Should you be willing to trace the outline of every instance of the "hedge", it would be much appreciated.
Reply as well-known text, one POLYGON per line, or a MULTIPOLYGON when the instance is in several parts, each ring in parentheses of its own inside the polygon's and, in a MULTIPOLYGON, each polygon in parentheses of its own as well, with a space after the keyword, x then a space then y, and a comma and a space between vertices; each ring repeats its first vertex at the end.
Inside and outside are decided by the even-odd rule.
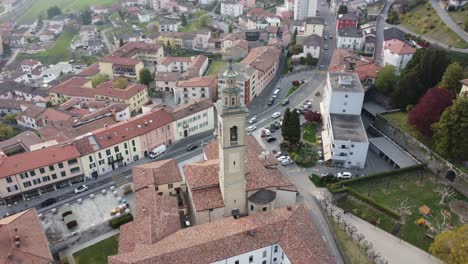
POLYGON ((329 188, 329 190, 331 194, 335 194, 347 192, 349 191, 349 188, 347 187, 340 187, 338 188, 329 188))
POLYGON ((117 229, 118 228, 122 225, 130 222, 133 221, 133 216, 131 213, 127 213, 117 218, 112 219, 109 221, 110 225, 113 229, 117 229))
POLYGON ((330 184, 336 183, 337 181, 338 180, 334 177, 335 178, 323 178, 317 175, 312 173, 310 177, 309 175, 309 179, 313 182, 316 187, 325 187, 330 184))
POLYGON ((355 191, 355 190, 348 188, 348 192, 354 196, 356 198, 372 206, 381 211, 398 220, 400 218, 400 214, 394 210, 383 205, 377 202, 371 198, 360 193, 355 191))

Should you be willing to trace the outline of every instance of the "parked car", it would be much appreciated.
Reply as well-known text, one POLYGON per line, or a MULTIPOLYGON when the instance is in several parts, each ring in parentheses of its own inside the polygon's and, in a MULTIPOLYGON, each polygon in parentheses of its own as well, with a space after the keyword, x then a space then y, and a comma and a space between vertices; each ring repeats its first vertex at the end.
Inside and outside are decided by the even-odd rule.
POLYGON ((291 158, 287 155, 283 155, 276 158, 278 159, 276 160, 281 161, 285 159, 287 159, 291 158))
POLYGON ((256 126, 252 125, 252 126, 247 127, 247 131, 250 132, 255 131, 257 129, 256 126))
POLYGON ((250 119, 248 121, 249 124, 253 124, 253 123, 257 122, 257 119, 255 115, 254 117, 253 117, 250 119))
POLYGON ((285 159, 281 161, 281 165, 286 166, 294 163, 294 161, 292 159, 288 158, 286 159, 285 159))
POLYGON ((337 178, 340 179, 350 179, 352 178, 352 174, 349 172, 341 172, 337 174, 337 178))
POLYGON ((321 178, 333 178, 335 177, 334 174, 329 172, 326 172, 321 174, 321 178))
POLYGON ((186 149, 187 151, 191 151, 197 149, 198 147, 198 146, 194 144, 190 144, 186 149))
POLYGON ((333 39, 333 35, 331 33, 329 37, 331 39, 333 39))
POLYGON ((46 200, 41 203, 41 206, 42 208, 47 207, 57 202, 57 199, 55 198, 50 198, 46 200))
POLYGON ((292 85, 294 86, 298 86, 302 83, 298 80, 294 80, 293 82, 292 80, 292 85))
POLYGON ((328 40, 328 37, 326 36, 324 36, 324 40, 328 40))
POLYGON ((159 146, 154 149, 149 153, 149 157, 152 159, 154 159, 166 152, 166 147, 165 145, 161 145, 159 146))
POLYGON ((270 98, 267 103, 268 107, 269 106, 273 105, 274 101, 274 98, 270 98))
POLYGON ((281 156, 285 156, 287 154, 282 152, 276 152, 278 153, 274 154, 274 157, 277 158, 281 156))
POLYGON ((323 47, 324 50, 328 50, 328 45, 324 45, 324 49, 323 47))
POLYGON ((281 103, 282 106, 286 106, 285 105, 289 104, 289 99, 284 99, 281 103))
POLYGON ((277 138, 270 136, 266 138, 267 143, 268 142, 272 142, 276 140, 276 139, 277 138))
POLYGON ((272 118, 274 118, 275 119, 280 117, 281 116, 281 112, 276 112, 272 114, 272 118))
POLYGON ((78 187, 74 190, 75 194, 81 193, 87 191, 88 189, 89 188, 85 185, 82 185, 78 187))
POLYGON ((266 137, 266 133, 265 130, 262 130, 261 133, 261 138, 265 138, 266 137))

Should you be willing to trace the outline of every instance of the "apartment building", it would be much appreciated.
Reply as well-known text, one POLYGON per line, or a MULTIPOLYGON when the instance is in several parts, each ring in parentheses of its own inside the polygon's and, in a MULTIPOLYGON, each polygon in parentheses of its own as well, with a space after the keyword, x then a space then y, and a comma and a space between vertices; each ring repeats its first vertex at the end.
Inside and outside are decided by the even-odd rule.
POLYGON ((174 90, 174 100, 177 105, 185 104, 193 100, 200 99, 209 98, 214 101, 217 100, 217 75, 209 75, 211 76, 196 77, 185 79, 179 79, 176 86, 174 90))
POLYGON ((324 26, 325 22, 323 17, 318 17, 312 16, 314 17, 307 17, 304 21, 304 36, 318 35, 318 36, 322 37, 323 35, 324 26))
POLYGON ((300 20, 304 19, 308 17, 312 17, 316 16, 317 6, 317 0, 295 0, 294 3, 294 20, 300 20))
POLYGON ((175 141, 194 135, 208 131, 213 130, 215 126, 214 121, 214 112, 213 101, 209 98, 207 99, 202 99, 194 100, 188 103, 174 109, 170 110, 170 114, 174 120, 173 124, 173 128, 174 136, 175 141))
POLYGON ((159 91, 169 92, 174 93, 174 89, 176 88, 177 82, 180 76, 180 72, 157 72, 155 78, 155 82, 156 90, 159 91))
MULTIPOLYGON (((238 74, 236 79, 237 85, 240 89, 239 94, 240 99, 245 105, 249 106, 252 100, 258 95, 257 86, 257 80, 256 78, 257 70, 253 68, 246 64, 234 63, 232 66, 233 70, 237 72, 238 74)), ((226 65, 224 69, 219 72, 218 77, 218 94, 221 94, 221 88, 224 87, 226 80, 225 76, 223 74, 228 68, 230 66, 226 65)))
POLYGON ((391 39, 384 42, 383 55, 384 65, 394 65, 398 72, 399 72, 405 68, 408 63, 412 58, 414 53, 417 52, 415 48, 398 39, 391 39))
POLYGON ((221 1, 221 9, 220 11, 221 15, 226 16, 233 17, 237 17, 243 14, 243 6, 241 2, 230 0, 223 0, 225 1, 221 1))
POLYGON ((132 174, 134 181, 134 188, 136 192, 144 188, 154 188, 158 195, 165 196, 169 196, 174 195, 181 190, 180 189, 184 183, 184 181, 182 177, 176 161, 175 159, 168 159, 135 166, 132 169, 132 174))
POLYGON ((26 199, 62 188, 66 187, 84 180, 84 175, 80 159, 80 154, 77 148, 71 144, 65 144, 61 145, 56 145, 10 156, 0 157, 0 198, 7 204, 22 199, 26 199))
POLYGON ((345 27, 347 28, 342 28, 338 30, 337 35, 337 48, 342 49, 348 49, 356 51, 362 51, 364 46, 364 38, 361 30, 356 28, 350 27, 345 27))
POLYGON ((336 26, 337 31, 338 30, 344 28, 357 28, 358 26, 358 17, 355 15, 351 13, 346 13, 348 14, 342 14, 338 15, 336 26))
POLYGON ((165 57, 160 59, 156 68, 156 72, 172 72, 185 73, 184 76, 193 77, 201 77, 204 73, 208 67, 208 58, 202 54, 197 56, 189 57, 165 57))

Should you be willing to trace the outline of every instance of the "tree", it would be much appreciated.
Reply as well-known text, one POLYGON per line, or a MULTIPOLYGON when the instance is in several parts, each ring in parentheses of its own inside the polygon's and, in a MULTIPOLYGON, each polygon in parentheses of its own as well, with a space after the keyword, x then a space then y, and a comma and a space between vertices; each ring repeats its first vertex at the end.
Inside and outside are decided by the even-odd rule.
POLYGON ((39 14, 37 20, 37 24, 39 29, 43 24, 43 16, 40 14, 39 14))
POLYGON ((118 89, 125 89, 128 85, 128 80, 126 78, 122 77, 118 77, 118 78, 114 80, 114 87, 118 89))
POLYGON ((108 81, 108 76, 104 74, 97 74, 93 76, 91 80, 91 84, 93 88, 97 87, 100 84, 104 82, 108 81))
POLYGON ((301 45, 295 44, 293 45, 291 45, 289 49, 290 49, 290 53, 294 55, 300 54, 303 50, 303 47, 301 45))
POLYGON ((445 157, 456 160, 462 160, 468 156, 468 133, 468 97, 460 97, 453 101, 453 104, 444 111, 438 123, 436 123, 433 127, 434 132, 433 139, 436 151, 445 157))
POLYGON ((444 201, 452 200, 456 195, 456 194, 455 190, 450 187, 451 186, 438 185, 435 189, 434 191, 439 194, 440 197, 441 195, 441 199, 439 203, 441 205, 442 205, 446 202, 444 201))
POLYGON ((57 6, 55 5, 53 6, 49 8, 48 7, 47 13, 47 17, 50 19, 54 17, 62 14, 62 12, 60 8, 57 6))
POLYGON ((338 11, 338 15, 343 14, 347 14, 348 12, 348 7, 345 5, 340 5, 338 11))
POLYGON ((82 23, 85 25, 90 25, 92 22, 92 11, 88 8, 86 8, 86 9, 82 11, 80 15, 82 23))
POLYGON ((125 45, 125 44, 122 38, 120 38, 119 41, 119 47, 121 47, 125 45))
POLYGON ((446 89, 442 88, 435 87, 428 90, 420 99, 417 105, 409 112, 408 119, 409 124, 415 126, 423 135, 427 136, 431 136, 433 131, 431 127, 434 123, 438 122, 442 114, 447 107, 451 105, 455 97, 454 93, 446 89))
POLYGON ((283 140, 289 141, 289 130, 290 126, 289 126, 291 114, 291 112, 289 108, 286 108, 285 112, 284 112, 282 124, 281 131, 282 129, 282 137, 285 139, 283 140))
POLYGON ((146 68, 144 68, 140 70, 139 75, 140 83, 145 85, 148 86, 153 80, 151 72, 146 68))
POLYGON ((322 117, 320 113, 319 112, 307 111, 304 113, 304 117, 307 122, 312 123, 321 123, 322 121, 322 117))
POLYGON ((232 33, 233 29, 232 25, 230 24, 229 23, 228 29, 228 33, 232 33))
POLYGON ((445 71, 441 81, 440 86, 450 90, 457 94, 460 92, 462 85, 460 81, 464 78, 464 70, 462 66, 457 62, 453 62, 455 63, 450 64, 445 71))
POLYGON ((291 43, 291 46, 296 44, 297 40, 297 36, 298 32, 297 26, 294 31, 292 39, 290 45, 291 43))
POLYGON ((14 124, 16 124, 17 123, 16 118, 17 114, 15 113, 10 113, 6 115, 5 115, 3 119, 5 123, 14 124))
POLYGON ((394 10, 391 10, 388 14, 387 18, 387 22, 390 24, 396 25, 399 24, 399 17, 398 13, 394 10))
POLYGON ((202 27, 206 27, 208 25, 210 18, 211 17, 207 14, 203 14, 205 15, 200 16, 198 20, 199 26, 202 27))
POLYGON ((298 111, 292 111, 291 114, 289 122, 288 136, 289 140, 290 143, 296 145, 300 142, 301 136, 300 120, 299 115, 297 112, 298 111))
POLYGON ((421 84, 418 78, 418 73, 415 71, 411 71, 404 76, 400 78, 397 88, 392 92, 391 97, 391 103, 394 108, 406 109, 406 105, 415 104, 419 98, 419 91, 423 89, 421 84))
POLYGON ((299 60, 299 62, 301 65, 305 65, 306 63, 306 58, 301 56, 299 60))
POLYGON ((447 263, 456 264, 468 263, 468 243, 466 243, 466 239, 468 236, 468 224, 465 224, 457 229, 452 231, 442 233, 436 236, 434 240, 429 249, 430 253, 447 263))
POLYGON ((0 123, 0 139, 8 139, 14 137, 16 134, 16 130, 12 127, 8 125, 0 123))
POLYGON ((187 20, 184 13, 182 13, 181 20, 181 25, 185 27, 187 24, 187 20))
POLYGON ((51 101, 47 101, 46 104, 46 108, 51 108, 53 105, 51 101))
POLYGON ((387 65, 381 69, 378 73, 376 79, 376 83, 375 83, 377 90, 386 95, 390 95, 394 90, 395 89, 398 82, 398 77, 396 73, 396 69, 395 66, 391 65, 387 65))
POLYGON ((318 61, 317 59, 313 57, 311 53, 307 53, 306 58, 306 64, 310 66, 314 66, 317 62, 318 61))

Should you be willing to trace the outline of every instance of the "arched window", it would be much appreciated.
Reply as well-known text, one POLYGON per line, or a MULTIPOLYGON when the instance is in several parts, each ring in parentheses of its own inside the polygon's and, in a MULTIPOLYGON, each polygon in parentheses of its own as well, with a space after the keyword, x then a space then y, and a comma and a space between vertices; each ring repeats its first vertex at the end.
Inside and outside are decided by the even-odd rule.
POLYGON ((231 144, 237 144, 238 138, 237 130, 237 126, 234 126, 230 128, 230 138, 231 144))

